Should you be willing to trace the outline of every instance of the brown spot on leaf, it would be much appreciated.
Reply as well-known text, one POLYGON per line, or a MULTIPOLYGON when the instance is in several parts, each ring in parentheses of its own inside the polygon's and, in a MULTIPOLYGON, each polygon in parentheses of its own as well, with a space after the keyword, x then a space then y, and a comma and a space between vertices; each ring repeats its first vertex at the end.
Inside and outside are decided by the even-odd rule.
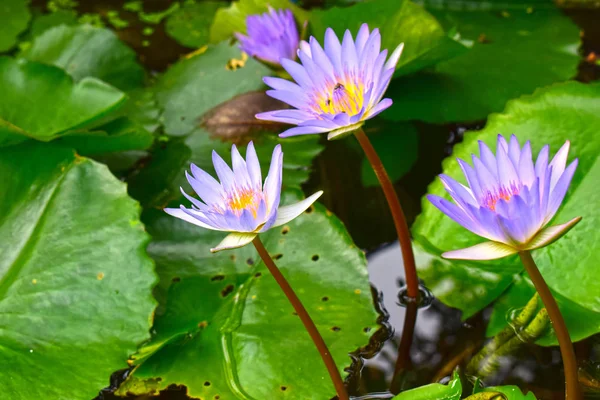
POLYGON ((228 296, 229 294, 233 292, 234 288, 234 285, 232 284, 228 285, 221 291, 221 296, 224 297, 228 296))
POLYGON ((257 91, 239 95, 221 104, 206 112, 201 119, 200 125, 210 132, 211 137, 241 145, 248 143, 256 134, 266 131, 277 133, 282 132, 284 124, 271 121, 258 120, 255 116, 257 113, 290 108, 287 104, 272 98, 262 91, 257 91))

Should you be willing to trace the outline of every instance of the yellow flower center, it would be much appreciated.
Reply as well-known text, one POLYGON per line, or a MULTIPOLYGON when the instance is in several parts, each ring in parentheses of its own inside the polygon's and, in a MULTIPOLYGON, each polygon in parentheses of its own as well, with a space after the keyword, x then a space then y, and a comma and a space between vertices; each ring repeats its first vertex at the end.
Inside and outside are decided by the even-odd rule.
POLYGON ((340 83, 339 82, 329 88, 326 92, 322 94, 317 102, 317 106, 315 110, 319 113, 334 114, 345 113, 351 116, 358 114, 362 110, 364 99, 364 86, 351 81, 344 84, 340 83))
POLYGON ((244 189, 240 190, 234 190, 230 195, 227 201, 228 206, 231 211, 238 216, 242 214, 243 210, 247 209, 252 212, 253 216, 256 217, 258 209, 260 202, 260 195, 254 191, 250 189, 244 189))

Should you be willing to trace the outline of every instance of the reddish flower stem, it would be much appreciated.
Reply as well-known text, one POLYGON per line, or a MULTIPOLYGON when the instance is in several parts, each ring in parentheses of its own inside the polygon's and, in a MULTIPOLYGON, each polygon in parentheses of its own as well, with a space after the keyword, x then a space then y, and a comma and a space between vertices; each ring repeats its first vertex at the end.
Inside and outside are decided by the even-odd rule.
POLYGON ((411 301, 406 304, 405 311, 406 309, 401 339, 398 348, 398 353, 394 373, 391 384, 390 389, 392 393, 397 394, 401 392, 401 379, 404 373, 408 371, 411 367, 411 363, 410 352, 413 340, 414 330, 417 317, 417 313, 419 305, 417 301, 411 301))
POLYGON ((286 279, 280 271, 267 251, 259 237, 260 236, 256 236, 253 243, 260 256, 274 278, 281 288, 301 320, 318 350, 331 378, 338 396, 339 400, 350 400, 338 369, 329 351, 327 346, 310 316, 286 279))
POLYGON ((565 397, 566 400, 581 400, 582 396, 578 380, 578 367, 571 339, 567 328, 557 303, 533 259, 529 251, 523 251, 519 253, 521 260, 537 291, 547 311, 558 341, 563 362, 566 382, 565 397))
POLYGON ((393 185, 380 159, 367 136, 361 128, 356 131, 355 134, 380 183, 389 206, 397 233, 402 254, 407 288, 407 296, 413 299, 418 299, 419 291, 415 260, 412 248, 410 233, 405 216, 393 185))

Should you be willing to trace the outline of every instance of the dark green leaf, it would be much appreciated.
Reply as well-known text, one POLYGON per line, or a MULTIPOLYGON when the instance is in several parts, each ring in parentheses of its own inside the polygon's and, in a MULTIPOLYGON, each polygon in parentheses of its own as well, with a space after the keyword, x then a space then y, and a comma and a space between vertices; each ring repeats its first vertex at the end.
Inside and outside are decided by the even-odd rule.
POLYGON ((415 4, 408 0, 373 0, 359 3, 353 6, 342 8, 334 7, 327 10, 314 10, 311 15, 311 24, 314 36, 322 43, 326 28, 331 27, 341 39, 345 30, 350 29, 354 36, 362 23, 368 23, 371 29, 379 28, 382 36, 382 48, 387 49, 390 53, 401 43, 405 44, 403 53, 398 64, 398 74, 404 74, 411 73, 432 65, 442 60, 456 56, 466 51, 467 47, 458 41, 458 36, 448 36, 437 20, 420 6, 415 4))
MULTIPOLYGON (((184 140, 173 139, 155 148, 149 165, 136 176, 130 183, 130 189, 133 196, 141 201, 145 207, 152 206, 163 206, 172 200, 180 196, 179 187, 189 188, 183 172, 190 169, 190 163, 194 163, 201 168, 214 175, 211 155, 213 149, 226 159, 231 149, 231 143, 212 137, 206 130, 198 129, 184 140)), ((311 163, 314 157, 321 152, 322 147, 319 143, 319 136, 315 135, 283 139, 272 133, 265 132, 254 137, 254 141, 261 165, 264 174, 268 171, 272 151, 276 144, 281 143, 284 154, 283 186, 287 188, 297 188, 308 179, 311 163)))
MULTIPOLYGON (((600 282, 595 278, 600 261, 598 247, 600 218, 596 211, 600 206, 600 196, 596 185, 600 178, 600 138, 597 133, 600 129, 600 84, 588 85, 572 82, 540 89, 533 95, 509 102, 504 113, 491 116, 485 128, 478 132, 468 132, 463 143, 455 146, 454 155, 443 162, 443 173, 465 182, 455 156, 469 161, 471 153, 478 153, 477 140, 482 140, 494 149, 498 132, 507 135, 515 133, 522 143, 530 139, 534 155, 547 143, 554 153, 567 140, 571 141, 570 159, 579 158, 579 165, 566 198, 554 221, 559 224, 581 215, 584 219, 570 232, 556 243, 534 252, 534 257, 545 279, 553 291, 566 299, 561 303, 563 315, 587 315, 588 324, 577 322, 575 318, 567 320, 571 335, 577 341, 600 329, 600 299, 597 295, 600 290, 600 282)), ((425 281, 442 300, 465 311, 465 317, 482 308, 498 297, 506 286, 507 279, 511 280, 522 268, 517 256, 490 262, 441 261, 436 264, 424 266, 425 281), (465 293, 473 293, 472 300, 465 299, 465 293), (481 273, 472 273, 479 267, 481 273)), ((436 256, 445 251, 467 247, 484 240, 460 227, 424 199, 422 213, 414 224, 413 230, 416 241, 428 251, 436 256)), ((523 296, 512 295, 510 290, 499 306, 501 316, 506 310, 508 300, 511 307, 523 307, 523 296)), ((436 180, 429 186, 429 193, 446 196, 442 183, 436 180)), ((493 332, 499 329, 499 324, 494 324, 493 332)))
POLYGON ((239 49, 226 43, 222 43, 218 45, 209 47, 206 51, 181 60, 170 68, 159 80, 154 87, 159 105, 165 110, 163 115, 166 134, 180 136, 188 134, 199 125, 200 119, 205 112, 219 104, 239 94, 262 88, 262 77, 268 74, 269 70, 258 62, 252 59, 243 58, 239 49))
POLYGON ((142 86, 144 79, 144 70, 137 62, 135 52, 121 42, 111 30, 93 27, 89 25, 71 26, 62 25, 47 30, 42 34, 34 39, 32 46, 23 53, 24 57, 30 60, 58 66, 70 74, 74 80, 78 81, 86 77, 95 77, 125 91, 142 86))
POLYGON ((18 35, 27 28, 31 15, 28 6, 30 0, 3 0, 0 3, 0 20, 2 23, 0 26, 0 53, 11 49, 16 44, 18 35))
POLYGON ((457 27, 463 38, 477 42, 470 51, 436 65, 432 71, 394 80, 386 95, 394 99, 394 105, 381 115, 391 120, 423 120, 429 122, 473 121, 485 118, 489 113, 501 111, 507 100, 532 92, 538 87, 569 79, 576 74, 579 61, 578 49, 580 42, 579 29, 571 20, 549 3, 530 12, 523 8, 504 13, 483 8, 475 10, 465 7, 458 10, 433 12, 439 19, 457 27))
POLYGON ((31 26, 28 33, 28 38, 34 38, 40 35, 49 29, 61 25, 65 25, 72 26, 78 24, 76 11, 70 10, 58 10, 48 14, 41 14, 37 15, 33 18, 31 26))
POLYGON ((127 196, 125 185, 114 178, 105 166, 75 155, 73 151, 53 144, 31 142, 0 150, 0 179, 3 183, 0 202, 3 211, 0 217, 0 251, 0 364, 11 368, 0 368, 0 385, 3 397, 13 400, 51 399, 91 399, 107 384, 107 377, 114 371, 127 367, 127 358, 148 335, 149 318, 156 303, 151 294, 155 281, 152 262, 144 250, 149 238, 139 220, 139 205, 127 196))
MULTIPOLYGON (((155 316, 154 338, 142 347, 137 357, 139 366, 118 392, 145 393, 175 384, 186 385, 189 396, 204 398, 240 399, 331 398, 335 393, 327 372, 313 344, 283 293, 250 245, 238 250, 211 255, 208 249, 223 238, 223 233, 207 231, 169 216, 158 210, 147 215, 149 229, 155 240, 148 249, 159 265, 161 280, 156 290, 160 305, 155 316)), ((286 225, 261 235, 266 247, 303 302, 323 336, 341 372, 351 363, 350 353, 367 344, 370 336, 377 327, 377 314, 373 308, 364 255, 353 243, 339 220, 318 204, 314 209, 286 225)))
POLYGON ((86 156, 98 155, 112 152, 147 149, 152 145, 154 138, 152 134, 139 125, 126 118, 118 118, 111 122, 95 128, 91 131, 74 131, 56 140, 66 147, 70 147, 76 149, 78 154, 86 156))
POLYGON ((454 372, 452 380, 446 385, 436 383, 430 384, 403 392, 393 398, 393 400, 460 400, 462 392, 462 385, 458 373, 454 372))
POLYGON ((0 64, 0 134, 0 146, 21 142, 30 138, 43 141, 48 141, 64 134, 68 131, 89 124, 116 109, 125 99, 124 93, 94 78, 85 78, 76 84, 63 70, 48 65, 5 57, 0 57, 0 64))
POLYGON ((167 18, 165 27, 166 33, 182 45, 188 47, 197 48, 209 43, 210 27, 216 12, 223 4, 222 2, 212 1, 201 1, 203 2, 188 4, 178 10, 167 18))
MULTIPOLYGON (((405 123, 386 126, 384 131, 369 135, 371 141, 383 163, 392 181, 396 181, 406 174, 417 160, 418 150, 418 132, 412 124, 405 123)), ((361 169, 362 181, 365 186, 378 186, 379 182, 368 160, 365 158, 362 163, 361 169)))

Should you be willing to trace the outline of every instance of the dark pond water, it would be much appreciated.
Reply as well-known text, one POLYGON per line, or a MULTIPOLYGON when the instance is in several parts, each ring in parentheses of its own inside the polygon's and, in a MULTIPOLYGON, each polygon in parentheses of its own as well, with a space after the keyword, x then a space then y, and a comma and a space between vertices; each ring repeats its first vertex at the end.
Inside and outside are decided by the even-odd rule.
MULTIPOLYGON (((376 334, 370 346, 371 357, 355 364, 349 383, 351 394, 361 399, 390 398, 389 387, 397 390, 447 379, 454 367, 464 364, 485 342, 485 327, 490 312, 485 310, 466 321, 461 321, 459 311, 449 308, 434 299, 429 306, 421 309, 417 313, 413 339, 411 347, 401 346, 405 354, 398 359, 398 350, 403 334, 407 309, 399 304, 398 293, 403 284, 403 271, 400 252, 395 240, 395 233, 382 192, 377 188, 363 188, 360 178, 361 155, 348 140, 327 143, 326 149, 314 162, 314 172, 305 187, 307 193, 319 188, 325 191, 322 202, 343 220, 356 243, 367 251, 374 296, 386 318, 387 329, 376 334), (403 371, 394 378, 394 372, 397 368, 403 371)), ((420 203, 428 185, 441 170, 441 160, 452 152, 453 144, 460 142, 466 130, 482 128, 486 121, 466 124, 436 125, 417 123, 419 142, 417 163, 395 186, 410 223, 420 211, 420 203)), ((525 344, 510 357, 502 359, 498 369, 486 379, 486 384, 514 384, 534 392, 539 399, 564 399, 561 357, 557 348, 545 348, 525 344)), ((152 45, 144 47, 145 36, 135 14, 130 13, 130 26, 119 31, 119 37, 139 53, 139 59, 148 69, 159 72, 191 50, 180 46, 165 35, 161 23, 150 37, 152 45)), ((564 12, 578 24, 583 32, 582 60, 577 79, 586 82, 600 78, 600 67, 583 60, 591 53, 600 54, 600 9, 565 8, 564 12)), ((576 353, 581 366, 581 381, 586 389, 586 399, 600 398, 600 343, 600 337, 596 336, 576 344, 576 353)), ((82 13, 97 13, 104 16, 110 10, 119 10, 122 18, 129 19, 127 12, 122 12, 123 0, 86 0, 79 2, 78 11, 82 13)), ((122 371, 114 374, 110 384, 97 398, 102 400, 117 399, 111 392, 127 373, 122 371)), ((187 399, 185 388, 172 388, 153 398, 162 399, 187 399)), ((144 2, 146 11, 164 10, 170 2, 166 0, 150 0, 144 2)), ((40 7, 47 1, 34 0, 32 5, 40 7)))

